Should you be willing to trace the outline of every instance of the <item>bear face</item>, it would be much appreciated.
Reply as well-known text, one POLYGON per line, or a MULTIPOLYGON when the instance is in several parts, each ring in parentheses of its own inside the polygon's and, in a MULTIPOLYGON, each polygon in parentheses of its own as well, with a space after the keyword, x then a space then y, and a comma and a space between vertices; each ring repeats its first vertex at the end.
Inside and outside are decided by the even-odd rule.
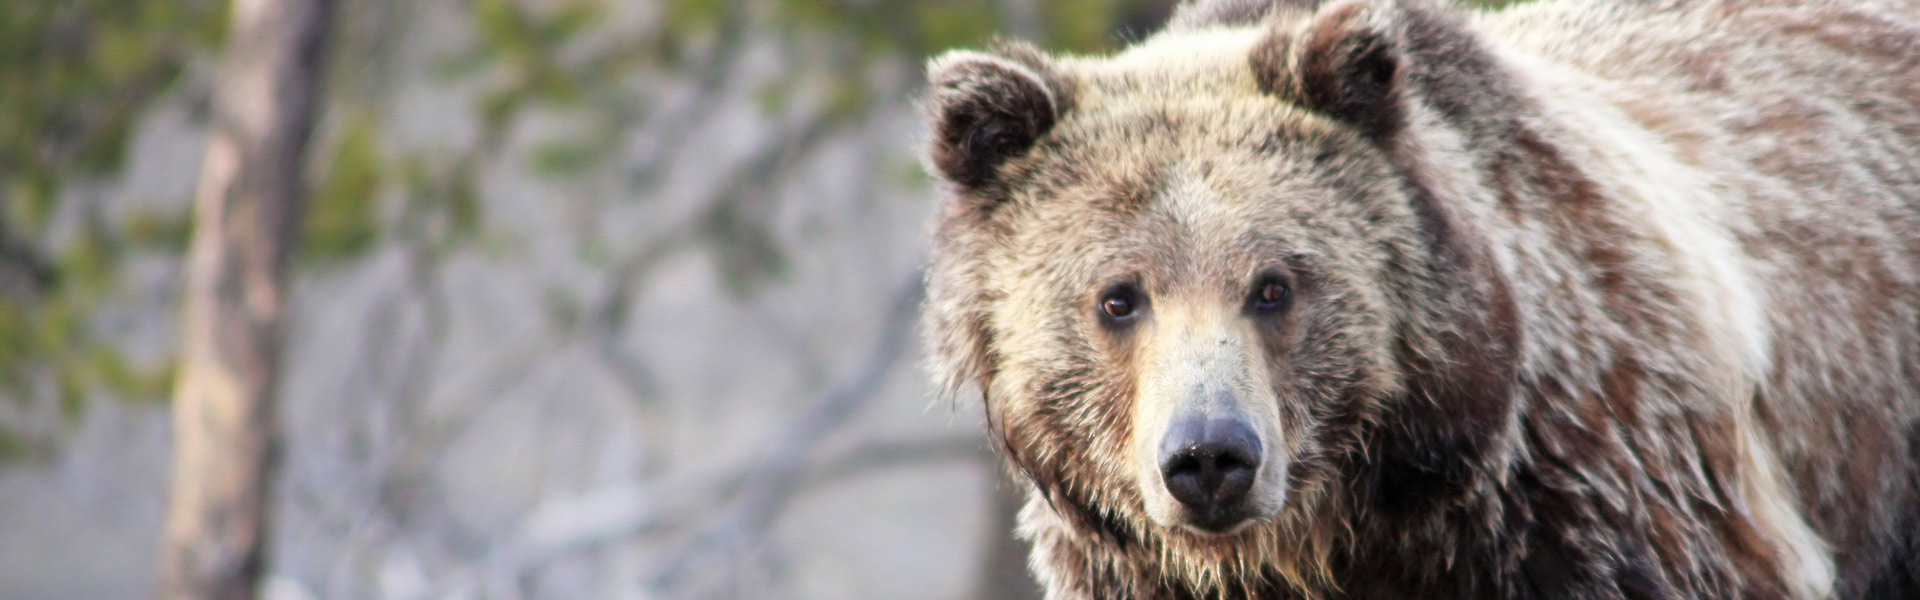
POLYGON ((1357 2, 1259 27, 1170 31, 1113 58, 1053 58, 1021 45, 949 53, 931 63, 929 166, 949 183, 934 233, 927 319, 933 358, 950 388, 979 385, 1009 458, 1071 530, 1164 556, 1166 576, 1213 588, 1230 581, 1325 578, 1332 543, 1357 497, 1402 495, 1367 481, 1417 486, 1420 501, 1442 502, 1480 455, 1499 445, 1508 416, 1513 340, 1509 304, 1475 234, 1434 204, 1431 191, 1394 157, 1396 145, 1410 137, 1409 115, 1435 112, 1401 90, 1418 71, 1405 67, 1393 24, 1357 2), (1387 479, 1361 472, 1360 464, 1403 472, 1387 479))
MULTIPOLYGON (((1278 107, 1255 102, 1245 111, 1220 111, 1211 99, 1198 99, 1064 122, 1051 136, 1061 147, 1020 166, 1048 180, 1009 184, 1009 200, 993 209, 1005 237, 993 241, 993 256, 981 265, 989 293, 1001 297, 986 318, 997 353, 996 395, 1007 399, 1001 416, 1063 417, 1045 424, 1007 425, 1007 432, 1060 431, 1064 444, 1089 439, 1122 443, 1084 458, 1136 495, 1154 524, 1167 528, 1217 533, 1276 516, 1290 486, 1315 484, 1328 443, 1347 443, 1368 402, 1392 389, 1391 329, 1397 318, 1382 276, 1413 253, 1392 247, 1414 221, 1377 156, 1360 156, 1335 169, 1317 168, 1301 156, 1332 153, 1340 143, 1325 126, 1292 127, 1260 122, 1278 107), (1209 424, 1245 431, 1250 490, 1227 504, 1175 501, 1170 470, 1180 447, 1205 446, 1215 431, 1182 436, 1178 429, 1209 424)), ((1057 455, 1047 440, 1033 440, 1021 455, 1057 455)))

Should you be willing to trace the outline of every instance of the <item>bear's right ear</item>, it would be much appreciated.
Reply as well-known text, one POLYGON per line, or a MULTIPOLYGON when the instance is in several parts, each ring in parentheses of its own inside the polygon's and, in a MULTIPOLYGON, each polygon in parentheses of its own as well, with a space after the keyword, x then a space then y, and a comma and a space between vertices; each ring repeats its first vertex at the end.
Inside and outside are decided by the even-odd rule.
POLYGON ((928 63, 931 86, 927 107, 932 137, 928 160, 941 177, 966 188, 977 188, 991 181, 998 167, 1008 158, 1025 152, 1059 119, 1060 104, 1047 79, 1026 65, 1007 59, 972 51, 952 51, 928 63))

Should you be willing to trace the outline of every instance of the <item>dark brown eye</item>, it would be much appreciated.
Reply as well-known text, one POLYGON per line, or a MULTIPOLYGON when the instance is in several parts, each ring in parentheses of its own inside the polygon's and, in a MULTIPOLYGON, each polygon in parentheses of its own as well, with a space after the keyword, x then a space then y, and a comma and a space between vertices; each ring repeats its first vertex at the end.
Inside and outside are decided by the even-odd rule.
POLYGON ((1250 307, 1259 312, 1272 312, 1281 309, 1286 303, 1289 298, 1290 290, 1284 283, 1271 281, 1260 284, 1255 290, 1250 300, 1250 307))
POLYGON ((1144 294, 1132 283, 1120 283, 1108 287, 1099 297, 1097 308, 1100 316, 1104 322, 1111 326, 1119 326, 1130 322, 1138 317, 1145 304, 1144 294))

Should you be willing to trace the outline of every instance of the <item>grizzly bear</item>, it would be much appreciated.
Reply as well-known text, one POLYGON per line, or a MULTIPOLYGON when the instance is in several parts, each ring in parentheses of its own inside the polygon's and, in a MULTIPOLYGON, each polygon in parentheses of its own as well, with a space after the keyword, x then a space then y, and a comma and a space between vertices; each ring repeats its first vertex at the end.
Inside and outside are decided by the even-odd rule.
POLYGON ((1017 532, 1032 543, 1031 568, 1051 598, 1920 598, 1920 3, 1744 0, 1661 2, 1550 0, 1481 13, 1414 0, 1226 1, 1181 6, 1169 27, 1111 56, 1055 56, 1020 42, 946 54, 930 62, 928 165, 945 189, 934 222, 925 324, 935 368, 950 390, 981 393, 994 442, 1031 493, 1017 532))

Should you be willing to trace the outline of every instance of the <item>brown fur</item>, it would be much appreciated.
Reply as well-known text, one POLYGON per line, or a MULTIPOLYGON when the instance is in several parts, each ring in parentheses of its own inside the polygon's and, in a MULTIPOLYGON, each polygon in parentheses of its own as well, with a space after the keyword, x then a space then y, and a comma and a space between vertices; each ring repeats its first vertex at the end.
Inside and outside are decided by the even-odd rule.
POLYGON ((1228 0, 1183 7, 1168 30, 1115 57, 1051 57, 1023 44, 947 55, 932 64, 930 168, 952 184, 936 218, 926 323, 937 370, 952 390, 976 385, 1009 461, 1034 487, 1020 530, 1035 546, 1032 565, 1052 598, 1667 598, 1920 598, 1920 6, 1912 2, 1546 2, 1475 16, 1414 1, 1258 2, 1228 0), (1281 508, 1269 518, 1221 536, 1170 526, 1137 449, 1157 435, 1170 381, 1233 381, 1267 426, 1281 508), (1252 274, 1279 270, 1297 295, 1283 316, 1258 319, 1234 311, 1252 274), (1093 308, 1113 281, 1134 282, 1152 299, 1139 329, 1101 327, 1093 308), (1231 370, 1198 370, 1173 350, 1218 336, 1231 370))

